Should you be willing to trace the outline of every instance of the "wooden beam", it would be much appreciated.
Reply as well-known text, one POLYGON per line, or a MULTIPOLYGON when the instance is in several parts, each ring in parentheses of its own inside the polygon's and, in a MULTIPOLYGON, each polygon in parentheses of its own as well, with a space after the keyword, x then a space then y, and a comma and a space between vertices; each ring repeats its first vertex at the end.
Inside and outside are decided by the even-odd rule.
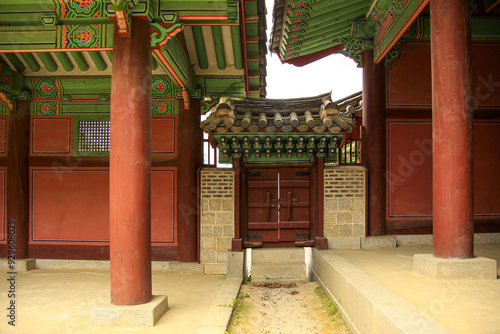
POLYGON ((100 53, 101 52, 95 51, 90 51, 88 53, 94 63, 96 67, 99 71, 103 71, 107 69, 107 65, 100 53))
POLYGON ((395 19, 391 17, 390 13, 387 13, 385 20, 392 20, 392 22, 385 27, 383 23, 375 39, 375 44, 373 48, 374 52, 373 53, 375 63, 381 62, 387 54, 397 42, 406 32, 410 26, 421 13, 426 6, 428 5, 430 0, 415 0, 415 1, 407 1, 402 10, 395 19))
POLYGON ((106 54, 108 58, 111 63, 113 62, 113 52, 111 51, 105 51, 106 54))
POLYGON ((500 0, 497 0, 496 2, 491 5, 487 10, 486 8, 486 13, 488 13, 494 9, 498 6, 500 5, 500 0))
POLYGON ((202 30, 201 26, 193 26, 192 28, 193 34, 195 41, 196 50, 198 59, 198 66, 202 69, 208 69, 208 61, 205 44, 202 30))
POLYGON ((242 47, 241 38, 241 34, 240 27, 238 26, 231 26, 231 32, 233 51, 234 59, 235 63, 235 67, 237 70, 241 70, 244 68, 243 61, 242 47))
POLYGON ((40 60, 41 60, 45 67, 49 72, 53 72, 57 71, 58 67, 57 63, 54 60, 50 54, 51 53, 41 52, 37 53, 37 54, 40 60))
POLYGON ((19 60, 15 54, 11 53, 5 53, 4 55, 7 59, 10 62, 17 72, 24 72, 25 70, 26 69, 24 64, 19 60))
POLYGON ((25 61, 30 69, 34 72, 38 72, 41 68, 37 61, 31 53, 20 53, 21 56, 25 61))
POLYGON ((74 66, 68 56, 67 53, 60 52, 56 52, 55 55, 58 59, 61 64, 66 71, 72 71, 74 68, 74 66))
POLYGON ((214 47, 218 69, 222 70, 226 69, 226 61, 225 57, 224 44, 222 36, 222 31, 220 26, 212 26, 212 34, 214 43, 214 47))
POLYGON ((70 52, 71 55, 78 67, 81 71, 87 71, 89 68, 89 66, 82 54, 79 52, 70 52))

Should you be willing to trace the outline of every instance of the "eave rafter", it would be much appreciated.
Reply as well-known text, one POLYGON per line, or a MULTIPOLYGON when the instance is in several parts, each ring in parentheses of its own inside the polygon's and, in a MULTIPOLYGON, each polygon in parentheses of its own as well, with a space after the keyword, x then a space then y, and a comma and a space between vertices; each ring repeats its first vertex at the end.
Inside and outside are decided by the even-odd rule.
POLYGON ((265 9, 264 0, 213 0, 209 1, 195 0, 188 1, 176 0, 21 0, 17 3, 11 0, 0 0, 0 59, 7 66, 27 76, 98 76, 111 74, 114 24, 118 26, 121 37, 130 36, 132 15, 147 20, 151 23, 152 60, 153 74, 168 74, 179 87, 176 97, 184 100, 185 107, 189 108, 189 98, 205 97, 216 98, 233 95, 240 96, 265 96, 265 46, 265 9), (203 52, 209 52, 211 58, 206 60, 206 72, 199 73, 190 50, 184 29, 188 25, 189 32, 202 31, 195 46, 202 50, 198 58, 203 68, 203 52))

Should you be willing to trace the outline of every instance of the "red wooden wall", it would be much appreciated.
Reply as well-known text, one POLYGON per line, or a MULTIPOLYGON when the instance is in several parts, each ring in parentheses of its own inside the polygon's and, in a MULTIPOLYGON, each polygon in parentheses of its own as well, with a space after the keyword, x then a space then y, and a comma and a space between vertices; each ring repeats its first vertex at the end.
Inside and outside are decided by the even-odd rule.
MULTIPOLYGON (((387 234, 432 233, 432 150, 431 139, 432 99, 430 49, 429 41, 412 41, 403 46, 399 56, 386 70, 387 160, 387 234)), ((500 44, 488 42, 474 42, 472 48, 472 74, 473 96, 468 97, 474 112, 474 198, 475 232, 500 231, 500 154, 500 148, 496 143, 500 142, 500 64, 496 61, 500 56, 500 44)))
MULTIPOLYGON (((388 219, 405 217, 415 219, 432 216, 432 153, 431 136, 432 126, 430 122, 388 121, 388 169, 387 186, 388 202, 387 213, 388 219)), ((500 155, 496 143, 500 142, 500 122, 475 122, 474 127, 474 209, 475 216, 500 217, 500 160, 500 155)))
MULTIPOLYGON (((430 43, 426 41, 408 43, 403 46, 400 57, 393 62, 387 69, 387 95, 386 99, 388 108, 395 107, 413 108, 430 107, 432 103, 431 70, 431 62, 430 43)), ((500 63, 496 60, 500 55, 500 43, 473 43, 472 50, 472 88, 473 96, 468 98, 472 106, 485 108, 497 108, 500 104, 500 63)))
MULTIPOLYGON (((109 259, 109 156, 79 156, 74 150, 74 129, 77 129, 77 118, 72 116, 31 116, 30 151, 30 195, 29 229, 30 241, 30 256, 44 258, 109 259)), ((152 116, 151 222, 152 256, 155 260, 177 260, 177 167, 175 160, 177 153, 177 116, 152 116)), ((6 243, 6 196, 5 192, 6 176, 6 168, 1 166, 6 154, 6 117, 0 117, 0 177, 0 216, 3 223, 0 232, 0 246, 6 243)))
MULTIPOLYGON (((6 244, 7 231, 6 212, 6 163, 4 162, 0 168, 0 227, 0 244, 6 244)), ((6 142, 7 124, 7 118, 4 116, 0 116, 0 160, 5 161, 7 150, 6 142)))
MULTIPOLYGON (((32 244, 56 243, 69 245, 74 244, 107 244, 109 240, 109 170, 102 168, 88 168, 56 169, 48 167, 36 167, 31 169, 30 182, 30 235, 32 244)), ((176 245, 177 241, 174 231, 176 230, 175 179, 176 168, 153 168, 151 176, 152 212, 152 243, 176 245)))

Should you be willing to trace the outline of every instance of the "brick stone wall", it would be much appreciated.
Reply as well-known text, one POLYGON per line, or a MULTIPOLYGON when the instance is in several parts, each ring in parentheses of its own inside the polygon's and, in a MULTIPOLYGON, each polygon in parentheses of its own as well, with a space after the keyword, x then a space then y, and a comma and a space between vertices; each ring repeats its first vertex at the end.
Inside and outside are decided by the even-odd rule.
POLYGON ((325 168, 324 175, 324 233, 326 238, 351 237, 365 237, 365 171, 364 167, 352 166, 335 167, 325 168))
POLYGON ((234 236, 234 171, 230 169, 203 168, 201 172, 201 206, 200 257, 200 261, 203 265, 205 274, 226 274, 227 268, 227 258, 228 252, 231 248, 231 241, 234 236))

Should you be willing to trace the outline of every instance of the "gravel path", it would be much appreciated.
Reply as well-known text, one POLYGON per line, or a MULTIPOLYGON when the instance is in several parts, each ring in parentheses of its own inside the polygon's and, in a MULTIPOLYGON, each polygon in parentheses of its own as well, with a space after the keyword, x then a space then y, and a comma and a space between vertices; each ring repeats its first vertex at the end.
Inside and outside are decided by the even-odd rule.
POLYGON ((347 334, 351 333, 333 304, 328 299, 319 285, 315 282, 308 283, 286 284, 285 285, 268 283, 262 284, 243 284, 228 329, 229 334, 313 334, 334 333, 347 334))

